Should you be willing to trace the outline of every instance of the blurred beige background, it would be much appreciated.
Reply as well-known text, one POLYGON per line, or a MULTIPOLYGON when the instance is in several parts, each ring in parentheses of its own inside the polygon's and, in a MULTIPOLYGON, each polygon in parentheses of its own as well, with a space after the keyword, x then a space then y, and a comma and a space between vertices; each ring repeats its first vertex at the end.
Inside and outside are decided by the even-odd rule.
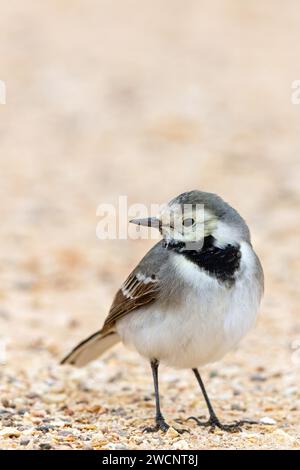
MULTIPOLYGON (((265 380, 248 397, 253 409, 270 415, 278 422, 288 422, 292 429, 277 441, 275 436, 252 446, 297 446, 300 398, 298 385, 300 362, 295 365, 291 347, 300 339, 299 248, 300 105, 291 104, 292 82, 300 78, 300 4, 295 0, 272 0, 239 2, 234 0, 173 0, 157 1, 60 0, 39 2, 11 0, 0 4, 0 79, 7 84, 7 104, 0 106, 0 340, 7 345, 3 374, 20 376, 24 390, 30 389, 40 373, 50 363, 55 370, 58 358, 81 338, 101 325, 114 293, 131 269, 152 243, 148 241, 98 241, 95 234, 97 222, 96 210, 99 203, 116 203, 119 195, 128 195, 130 203, 163 203, 184 190, 197 189, 217 192, 240 211, 252 228, 253 242, 265 268, 266 294, 258 327, 243 343, 239 352, 227 358, 220 367, 236 367, 245 388, 249 390, 248 377, 264 367, 271 383, 265 380)), ((148 371, 144 362, 121 347, 116 348, 116 371, 131 361, 133 382, 148 371)), ((8 382, 3 394, 14 399, 18 394, 8 382)), ((151 390, 150 374, 143 387, 151 390)), ((220 395, 221 382, 215 391, 215 399, 220 395)), ((186 374, 184 380, 191 384, 192 379, 186 374)), ((151 418, 152 407, 145 416, 151 418)), ((231 393, 230 383, 224 386, 231 393)))

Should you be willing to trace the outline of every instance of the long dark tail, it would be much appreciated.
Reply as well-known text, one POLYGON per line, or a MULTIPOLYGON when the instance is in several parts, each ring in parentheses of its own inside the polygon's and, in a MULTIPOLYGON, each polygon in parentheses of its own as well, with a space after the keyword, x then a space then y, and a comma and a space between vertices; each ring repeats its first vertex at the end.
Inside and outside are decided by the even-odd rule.
POLYGON ((61 364, 69 364, 74 365, 78 367, 82 367, 92 360, 96 359, 100 356, 108 349, 120 341, 119 335, 115 332, 109 332, 104 334, 98 331, 78 344, 61 362, 61 364))

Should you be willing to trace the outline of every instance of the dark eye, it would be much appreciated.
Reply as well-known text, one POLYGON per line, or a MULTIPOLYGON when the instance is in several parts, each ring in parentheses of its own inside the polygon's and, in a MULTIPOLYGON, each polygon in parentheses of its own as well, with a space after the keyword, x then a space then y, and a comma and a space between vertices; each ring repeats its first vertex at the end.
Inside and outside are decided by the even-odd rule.
POLYGON ((192 218, 187 218, 183 220, 183 224, 185 227, 189 227, 193 225, 195 222, 196 221, 192 218))

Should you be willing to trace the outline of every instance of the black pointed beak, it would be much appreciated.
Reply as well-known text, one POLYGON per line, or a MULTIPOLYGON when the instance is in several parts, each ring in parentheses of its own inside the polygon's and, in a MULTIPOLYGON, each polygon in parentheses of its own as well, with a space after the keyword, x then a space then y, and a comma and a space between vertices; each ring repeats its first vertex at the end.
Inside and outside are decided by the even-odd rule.
POLYGON ((160 220, 155 217, 148 217, 150 218, 133 219, 128 222, 141 226, 145 226, 159 229, 160 227, 160 220))

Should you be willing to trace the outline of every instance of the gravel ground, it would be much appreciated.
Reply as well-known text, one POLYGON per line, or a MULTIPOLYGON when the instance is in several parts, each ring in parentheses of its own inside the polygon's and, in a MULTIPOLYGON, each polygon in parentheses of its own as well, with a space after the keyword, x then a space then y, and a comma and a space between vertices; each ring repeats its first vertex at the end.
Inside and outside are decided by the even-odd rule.
POLYGON ((41 2, 12 0, 1 7, 0 28, 0 79, 7 83, 7 105, 0 105, 0 360, 0 449, 300 449, 300 401, 299 378, 300 365, 299 274, 299 199, 300 106, 290 104, 291 82, 300 78, 299 55, 300 33, 299 26, 300 6, 296 0, 264 2, 209 1, 122 1, 116 6, 108 1, 41 2), (205 406, 191 372, 160 368, 163 413, 172 426, 182 426, 191 432, 179 435, 173 427, 165 434, 143 434, 143 428, 151 423, 154 415, 154 399, 149 364, 119 344, 102 359, 81 370, 58 366, 60 358, 79 340, 100 327, 116 289, 154 241, 140 240, 101 241, 96 238, 97 206, 101 202, 116 203, 119 195, 128 195, 129 203, 162 203, 184 190, 196 188, 218 192, 242 213, 252 228, 254 246, 262 260, 266 278, 266 291, 258 325, 232 354, 203 370, 203 376, 217 411, 224 423, 246 417, 260 422, 236 434, 200 429, 191 421, 184 421, 191 415, 205 415, 205 406))

